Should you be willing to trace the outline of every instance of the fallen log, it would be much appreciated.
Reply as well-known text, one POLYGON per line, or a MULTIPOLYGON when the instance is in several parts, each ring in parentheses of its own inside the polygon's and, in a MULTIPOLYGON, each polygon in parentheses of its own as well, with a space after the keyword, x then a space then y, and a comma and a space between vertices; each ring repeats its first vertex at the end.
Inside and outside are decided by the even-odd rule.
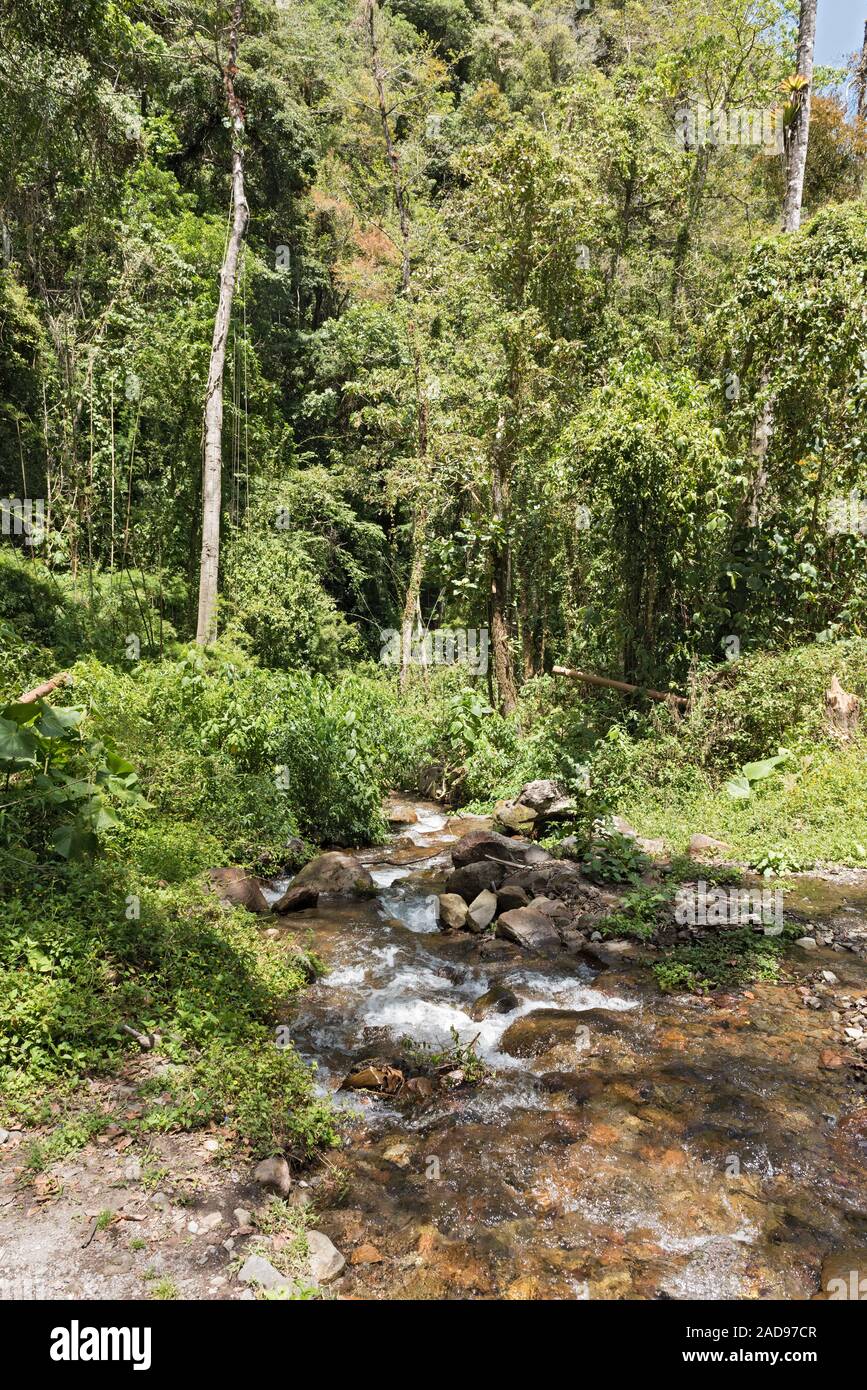
POLYGON ((20 696, 17 703, 32 703, 48 695, 61 686, 71 682, 71 674, 67 671, 62 672, 36 687, 26 692, 20 696))
POLYGON ((657 701, 674 703, 686 706, 689 702, 687 697, 669 692, 663 692, 608 678, 601 677, 574 669, 555 665, 552 669, 553 674, 564 676, 579 680, 594 686, 612 689, 629 694, 638 694, 657 701))

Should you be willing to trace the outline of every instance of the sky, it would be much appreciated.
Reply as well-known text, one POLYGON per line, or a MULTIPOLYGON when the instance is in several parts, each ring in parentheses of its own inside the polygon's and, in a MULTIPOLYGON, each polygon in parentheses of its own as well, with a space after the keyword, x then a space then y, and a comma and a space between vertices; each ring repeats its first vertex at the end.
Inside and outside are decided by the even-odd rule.
POLYGON ((842 66, 851 53, 861 48, 864 36, 864 27, 867 20, 867 0, 818 0, 816 49, 815 54, 816 62, 825 65, 842 66))

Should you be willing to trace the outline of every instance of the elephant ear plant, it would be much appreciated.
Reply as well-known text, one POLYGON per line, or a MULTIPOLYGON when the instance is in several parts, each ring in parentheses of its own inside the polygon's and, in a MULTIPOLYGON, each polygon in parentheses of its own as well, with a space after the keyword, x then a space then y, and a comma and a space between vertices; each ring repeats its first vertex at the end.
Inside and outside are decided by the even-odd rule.
POLYGON ((25 845, 39 855, 46 849, 67 860, 96 853, 99 834, 119 824, 116 806, 130 805, 146 806, 134 767, 104 740, 86 737, 81 729, 85 711, 73 708, 55 708, 39 701, 30 703, 12 703, 0 708, 0 776, 4 781, 0 812, 0 846, 25 845))

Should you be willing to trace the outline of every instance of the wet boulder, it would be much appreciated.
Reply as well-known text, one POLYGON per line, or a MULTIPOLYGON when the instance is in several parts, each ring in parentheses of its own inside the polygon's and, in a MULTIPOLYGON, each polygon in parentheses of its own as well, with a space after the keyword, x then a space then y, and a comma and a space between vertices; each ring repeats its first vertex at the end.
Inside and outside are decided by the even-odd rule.
POLYGON ((464 836, 456 843, 452 852, 452 858, 455 868, 461 868, 491 857, 517 865, 527 864, 526 851, 531 848, 495 831, 482 829, 471 832, 464 836))
POLYGON ((209 876, 211 887, 224 905, 243 907, 254 913, 264 913, 268 911, 268 905, 258 880, 240 867, 211 869, 209 876))
POLYGON ((504 875, 504 867, 487 859, 454 869, 448 876, 445 883, 445 892, 450 895, 457 894, 469 904, 484 890, 496 890, 504 875))
POLYGON ((518 1008, 520 1004, 520 999, 515 993, 504 985, 499 983, 493 985, 483 994, 475 1000, 470 1009, 470 1017, 475 1021, 480 1021, 493 1014, 503 1014, 511 1012, 518 1008))
POLYGON ((514 1022, 506 1031, 501 1042, 501 1049, 511 1056, 526 1057, 539 1055, 558 1045, 574 1043, 581 1051, 585 1049, 588 1029, 591 1041, 594 1033, 609 1034, 621 1031, 624 1027, 623 1011, 599 1009, 577 1010, 565 1010, 542 1008, 530 1012, 514 1022))
POLYGON ((464 899, 458 893, 449 892, 438 895, 438 918, 440 926, 445 930, 459 930, 466 924, 468 907, 464 899))
POLYGON ((319 891, 307 885, 297 886, 293 884, 273 905, 273 912, 282 915, 314 907, 318 904, 319 891))
POLYGON ((533 951, 547 951, 560 946, 559 935, 551 917, 530 907, 523 907, 503 913, 497 920, 496 935, 514 942, 526 950, 533 951))
POLYGON ((340 896, 370 896, 376 893, 375 884, 369 872, 353 855, 343 852, 329 852, 317 856, 301 869, 294 879, 293 888, 307 887, 319 893, 340 896))
POLYGON ((575 1072, 553 1071, 542 1074, 538 1079, 539 1088, 549 1093, 565 1095, 573 1104, 585 1104, 604 1091, 605 1079, 600 1075, 589 1073, 584 1074, 575 1072))

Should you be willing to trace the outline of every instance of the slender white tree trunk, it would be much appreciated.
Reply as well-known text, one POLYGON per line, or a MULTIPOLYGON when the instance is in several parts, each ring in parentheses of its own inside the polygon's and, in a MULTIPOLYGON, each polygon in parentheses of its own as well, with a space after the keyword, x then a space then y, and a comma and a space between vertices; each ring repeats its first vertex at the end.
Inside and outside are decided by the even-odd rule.
POLYGON ((817 0, 801 0, 797 57, 797 74, 805 84, 792 95, 796 106, 786 142, 786 166, 787 182, 783 218, 783 230, 787 232, 797 231, 800 226, 809 135, 816 30, 817 0))
POLYGON ((216 636, 219 569, 222 464, 223 383, 227 343, 240 254, 249 216, 245 192, 242 141, 244 126, 244 113, 235 93, 234 86, 242 13, 242 0, 238 0, 233 9, 228 58, 223 74, 227 104, 232 125, 232 222, 221 272, 219 300, 214 326, 204 416, 203 513, 198 614, 196 641, 203 645, 213 642, 216 636))
MULTIPOLYGON (((792 95, 797 108, 786 138, 786 172, 787 178, 783 217, 783 232, 794 232, 800 228, 809 134, 816 25, 817 0, 801 0, 797 57, 797 72, 806 84, 792 95)), ((755 468, 749 501, 749 525, 757 529, 761 524, 761 507, 768 480, 768 456, 773 433, 774 415, 774 396, 767 395, 754 425, 751 449, 755 468)), ((766 363, 762 373, 762 389, 767 389, 770 373, 766 363)))

